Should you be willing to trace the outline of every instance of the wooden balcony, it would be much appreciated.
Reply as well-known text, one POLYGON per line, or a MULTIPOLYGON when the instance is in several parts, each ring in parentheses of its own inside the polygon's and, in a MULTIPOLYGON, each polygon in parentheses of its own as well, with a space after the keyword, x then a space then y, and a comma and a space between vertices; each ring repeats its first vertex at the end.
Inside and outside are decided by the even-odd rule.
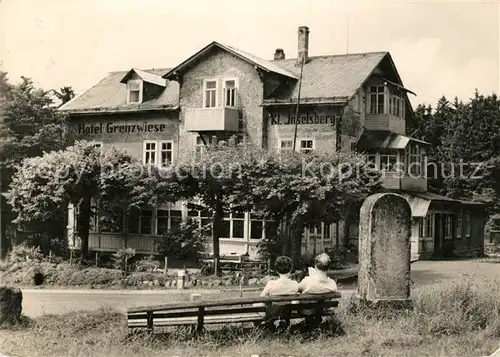
POLYGON ((364 126, 365 130, 384 131, 390 131, 398 134, 405 135, 405 120, 390 114, 365 114, 365 121, 364 126))
POLYGON ((216 131, 231 132, 238 132, 239 128, 239 110, 235 108, 230 108, 223 107, 219 108, 189 108, 185 110, 184 117, 184 130, 192 132, 212 132, 216 131))
POLYGON ((382 187, 392 190, 401 190, 413 192, 427 192, 427 178, 423 177, 418 178, 416 177, 411 177, 407 175, 402 175, 399 173, 386 171, 382 173, 382 187))

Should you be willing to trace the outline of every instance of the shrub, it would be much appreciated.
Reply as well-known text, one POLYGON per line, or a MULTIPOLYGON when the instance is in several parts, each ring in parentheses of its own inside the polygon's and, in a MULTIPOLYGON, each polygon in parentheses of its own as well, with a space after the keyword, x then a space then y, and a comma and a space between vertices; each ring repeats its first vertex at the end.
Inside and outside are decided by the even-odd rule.
POLYGON ((45 259, 41 252, 39 247, 31 247, 26 244, 21 244, 13 247, 11 251, 8 254, 8 260, 9 264, 21 263, 29 261, 36 262, 41 262, 45 259))
POLYGON ((112 255, 113 265, 115 269, 119 269, 126 272, 129 271, 129 268, 131 264, 131 258, 133 258, 136 254, 136 253, 135 249, 131 248, 127 248, 125 249, 121 249, 112 255))
POLYGON ((151 272, 159 270, 161 266, 161 264, 159 261, 155 260, 153 255, 147 257, 145 257, 137 262, 136 261, 136 266, 135 270, 138 272, 151 272))
POLYGON ((33 277, 33 281, 34 285, 38 286, 43 284, 45 279, 43 273, 39 272, 35 272, 34 276, 33 277))
POLYGON ((191 219, 189 219, 179 226, 170 230, 160 239, 156 241, 156 245, 157 251, 165 257, 174 257, 183 260, 185 264, 190 257, 195 257, 199 251, 205 251, 205 227, 200 228, 198 222, 191 219))

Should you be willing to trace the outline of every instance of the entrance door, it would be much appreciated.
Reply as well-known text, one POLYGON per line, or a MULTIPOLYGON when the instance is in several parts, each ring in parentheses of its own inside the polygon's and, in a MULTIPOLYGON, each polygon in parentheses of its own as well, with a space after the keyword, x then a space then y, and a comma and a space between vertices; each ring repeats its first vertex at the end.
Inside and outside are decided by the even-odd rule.
POLYGON ((434 255, 442 257, 450 257, 453 255, 454 247, 454 220, 455 218, 453 214, 443 214, 437 213, 435 216, 434 255))

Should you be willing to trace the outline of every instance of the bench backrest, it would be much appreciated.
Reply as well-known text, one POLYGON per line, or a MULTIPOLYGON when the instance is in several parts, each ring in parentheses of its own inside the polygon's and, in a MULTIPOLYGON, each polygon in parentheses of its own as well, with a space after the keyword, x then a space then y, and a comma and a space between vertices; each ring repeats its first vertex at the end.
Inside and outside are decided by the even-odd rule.
POLYGON ((132 307, 128 309, 128 313, 133 313, 153 311, 164 311, 188 309, 218 307, 240 305, 247 305, 257 303, 271 304, 276 302, 279 303, 298 301, 302 303, 322 301, 341 298, 341 294, 337 291, 332 293, 322 294, 306 294, 292 295, 276 296, 260 297, 238 298, 215 300, 205 300, 190 302, 184 302, 164 304, 132 307))

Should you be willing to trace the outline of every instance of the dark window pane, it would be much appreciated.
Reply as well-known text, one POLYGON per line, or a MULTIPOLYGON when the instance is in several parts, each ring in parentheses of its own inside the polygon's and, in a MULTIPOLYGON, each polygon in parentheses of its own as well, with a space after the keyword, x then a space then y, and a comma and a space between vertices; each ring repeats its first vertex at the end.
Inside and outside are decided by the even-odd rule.
POLYGON ((182 211, 180 210, 170 210, 170 216, 181 217, 182 215, 182 211))
POLYGON ((170 222, 171 224, 171 228, 169 229, 176 229, 180 227, 182 222, 182 218, 178 217, 172 217, 170 222))
POLYGON ((157 222, 158 225, 157 230, 158 235, 164 235, 167 233, 168 229, 168 218, 166 217, 158 217, 157 222))
POLYGON ((226 220, 222 222, 221 232, 220 233, 222 238, 230 238, 230 221, 228 220, 226 220))
POLYGON ((266 238, 271 238, 276 237, 277 233, 277 227, 275 222, 270 221, 266 221, 265 224, 265 234, 266 238))
POLYGON ((189 218, 190 217, 198 217, 200 213, 199 211, 195 210, 188 210, 187 214, 189 218))
POLYGON ((168 217, 168 211, 166 210, 158 210, 157 212, 157 216, 160 217, 168 217))
POLYGON ((232 238, 244 238, 244 220, 233 220, 233 231, 232 238))
POLYGON ((250 228, 250 238, 255 239, 260 239, 262 238, 263 222, 261 221, 251 221, 250 228))

